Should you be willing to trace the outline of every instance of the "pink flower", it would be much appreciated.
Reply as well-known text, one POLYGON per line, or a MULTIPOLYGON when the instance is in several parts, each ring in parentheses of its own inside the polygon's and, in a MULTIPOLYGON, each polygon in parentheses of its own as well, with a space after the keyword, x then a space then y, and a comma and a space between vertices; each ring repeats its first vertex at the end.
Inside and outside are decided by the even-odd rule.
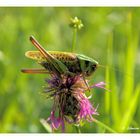
MULTIPOLYGON (((47 83, 48 83, 46 88, 44 90, 47 97, 52 97, 54 101, 50 117, 47 120, 47 122, 49 122, 52 128, 52 130, 58 129, 61 126, 63 133, 65 130, 65 122, 76 124, 78 124, 82 121, 86 121, 84 120, 90 121, 88 122, 94 121, 93 115, 98 115, 97 111, 97 107, 95 108, 93 107, 88 98, 87 98, 85 93, 88 89, 87 85, 86 85, 84 80, 82 76, 80 75, 72 76, 74 77, 68 76, 63 76, 63 78, 57 77, 56 75, 52 75, 51 79, 46 79, 47 83)), ((104 82, 101 82, 89 87, 90 88, 98 87, 99 88, 104 88, 105 84, 104 82)))

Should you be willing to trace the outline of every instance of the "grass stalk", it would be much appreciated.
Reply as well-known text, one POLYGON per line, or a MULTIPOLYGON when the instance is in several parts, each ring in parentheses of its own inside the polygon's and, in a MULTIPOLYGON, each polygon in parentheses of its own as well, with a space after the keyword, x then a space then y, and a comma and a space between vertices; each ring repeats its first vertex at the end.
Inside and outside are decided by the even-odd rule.
POLYGON ((72 50, 70 51, 74 52, 76 47, 77 34, 77 28, 75 28, 73 29, 73 33, 72 46, 72 50))
POLYGON ((77 133, 81 133, 80 125, 74 125, 75 128, 77 133))

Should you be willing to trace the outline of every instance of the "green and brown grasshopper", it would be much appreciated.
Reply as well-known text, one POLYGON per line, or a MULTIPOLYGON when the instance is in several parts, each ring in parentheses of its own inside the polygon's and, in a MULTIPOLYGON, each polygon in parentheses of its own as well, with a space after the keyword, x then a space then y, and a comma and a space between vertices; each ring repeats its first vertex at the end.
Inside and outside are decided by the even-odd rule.
POLYGON ((46 51, 37 41, 33 36, 30 36, 30 40, 34 46, 39 50, 37 51, 27 51, 25 54, 26 57, 36 60, 40 64, 45 68, 43 69, 22 69, 21 71, 24 73, 29 73, 33 74, 38 73, 50 73, 57 74, 57 76, 65 75, 68 76, 82 75, 84 80, 84 77, 87 77, 91 75, 96 69, 98 65, 98 62, 91 58, 82 54, 71 53, 69 52, 51 51, 46 51))

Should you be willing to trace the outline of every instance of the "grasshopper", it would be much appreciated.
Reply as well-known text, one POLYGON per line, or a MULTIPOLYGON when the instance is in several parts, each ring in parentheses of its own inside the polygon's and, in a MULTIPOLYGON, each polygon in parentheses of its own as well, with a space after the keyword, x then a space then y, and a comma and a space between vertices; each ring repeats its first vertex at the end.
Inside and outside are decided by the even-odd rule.
POLYGON ((60 77, 61 75, 72 76, 81 75, 84 77, 89 77, 96 69, 98 65, 98 62, 95 60, 85 55, 81 54, 67 52, 55 51, 46 51, 38 42, 33 36, 30 36, 30 40, 34 46, 39 50, 37 51, 27 51, 25 54, 25 56, 32 59, 37 60, 38 63, 44 67, 44 69, 22 69, 21 71, 24 73, 30 73, 32 74, 41 73, 43 74, 48 73, 52 74, 51 73, 55 74, 60 77))

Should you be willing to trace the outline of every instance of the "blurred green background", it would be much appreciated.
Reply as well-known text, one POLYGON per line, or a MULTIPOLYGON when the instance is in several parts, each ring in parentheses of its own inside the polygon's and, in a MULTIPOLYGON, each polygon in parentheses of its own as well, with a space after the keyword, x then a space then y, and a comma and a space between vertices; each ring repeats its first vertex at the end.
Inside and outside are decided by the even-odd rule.
MULTIPOLYGON (((40 118, 48 118, 50 114, 52 100, 47 100, 39 94, 42 90, 42 86, 45 85, 44 79, 48 76, 46 75, 27 75, 20 72, 20 68, 35 68, 40 67, 37 63, 27 58, 25 58, 24 53, 29 50, 35 50, 35 49, 29 40, 29 35, 34 35, 41 44, 48 50, 70 51, 72 44, 72 30, 68 25, 71 17, 78 17, 83 21, 84 27, 78 33, 76 48, 75 52, 84 54, 94 58, 101 64, 106 66, 106 68, 99 67, 93 76, 89 78, 91 84, 106 80, 107 88, 112 92, 108 92, 102 89, 92 89, 93 97, 91 101, 95 107, 99 104, 98 111, 100 115, 94 117, 117 132, 140 133, 140 86, 139 82, 140 76, 140 39, 140 8, 75 8, 68 8, 0 8, 0 132, 47 132, 41 124, 40 122, 40 118)), ((109 132, 99 124, 87 122, 81 129, 81 132, 85 133, 104 133, 109 132)), ((74 133, 76 132, 75 128, 67 124, 66 132, 74 133)))

